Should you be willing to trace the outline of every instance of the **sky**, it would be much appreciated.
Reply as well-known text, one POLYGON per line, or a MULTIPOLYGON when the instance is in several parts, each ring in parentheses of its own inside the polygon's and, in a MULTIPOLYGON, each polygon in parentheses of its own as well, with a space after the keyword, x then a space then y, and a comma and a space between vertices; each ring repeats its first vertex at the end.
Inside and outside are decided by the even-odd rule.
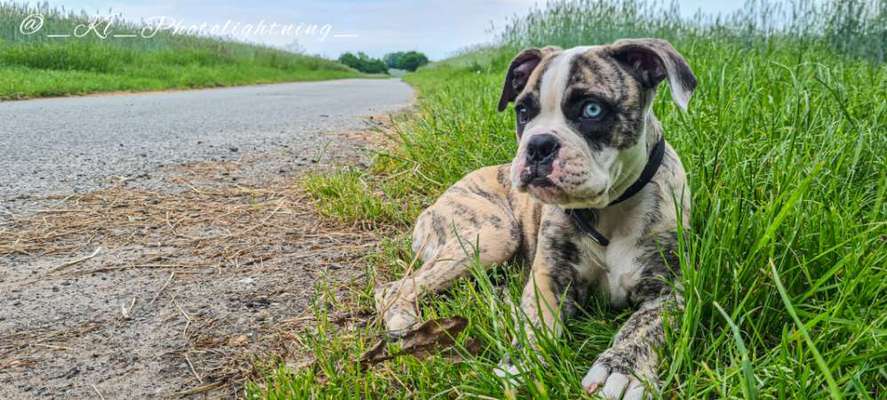
MULTIPOLYGON (((495 32, 502 28, 510 17, 522 14, 538 4, 545 4, 537 0, 355 0, 284 1, 158 0, 104 1, 98 0, 49 0, 50 5, 75 10, 84 10, 90 15, 109 15, 109 10, 130 20, 150 22, 181 30, 194 29, 211 34, 223 34, 242 40, 289 48, 333 58, 347 51, 363 51, 371 56, 380 57, 389 52, 403 50, 420 50, 433 59, 441 59, 469 46, 491 42, 495 32)), ((701 9, 706 12, 727 12, 737 9, 742 3, 735 1, 678 0, 682 13, 689 16, 701 9)))

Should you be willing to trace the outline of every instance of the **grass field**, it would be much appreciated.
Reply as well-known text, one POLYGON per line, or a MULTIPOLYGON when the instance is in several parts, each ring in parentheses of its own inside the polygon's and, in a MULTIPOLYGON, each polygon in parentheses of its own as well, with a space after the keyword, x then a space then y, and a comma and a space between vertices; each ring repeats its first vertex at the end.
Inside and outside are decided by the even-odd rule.
MULTIPOLYGON (((0 2, 0 100, 113 91, 134 91, 213 87, 276 82, 316 80, 356 77, 359 73, 334 61, 287 52, 271 48, 218 39, 160 32, 151 38, 137 37, 110 37, 103 39, 90 32, 83 37, 51 38, 47 34, 71 34, 77 24, 88 23, 90 16, 52 8, 47 5, 30 6, 9 2, 0 2), (19 30, 25 17, 36 13, 43 16, 43 26, 39 32, 27 36, 19 30)), ((113 34, 141 34, 143 26, 123 20, 120 16, 111 16, 113 34)))
POLYGON ((345 221, 396 226, 402 233, 389 240, 381 253, 368 260, 369 282, 355 285, 350 298, 335 300, 335 288, 319 286, 314 311, 319 325, 299 338, 316 360, 295 371, 280 367, 247 388, 251 398, 579 398, 585 396, 579 382, 598 353, 604 350, 627 314, 592 300, 561 339, 543 339, 538 353, 546 364, 527 354, 515 354, 527 367, 527 383, 514 388, 491 373, 498 360, 509 351, 512 335, 524 340, 507 316, 503 295, 516 299, 527 273, 515 264, 476 273, 443 296, 436 296, 421 305, 424 318, 462 315, 470 321, 458 344, 474 339, 482 345, 478 354, 461 349, 461 363, 441 354, 421 361, 407 355, 361 371, 357 360, 382 331, 378 325, 343 328, 326 318, 334 312, 371 312, 373 281, 399 277, 411 264, 407 235, 417 213, 453 182, 480 166, 509 162, 515 149, 513 111, 494 112, 508 59, 522 46, 552 44, 564 46, 603 43, 625 36, 667 37, 690 63, 700 82, 687 113, 680 113, 662 87, 654 110, 688 171, 693 193, 692 231, 685 232, 683 245, 688 255, 681 263, 687 307, 677 326, 670 327, 662 359, 663 398, 846 398, 883 399, 887 394, 887 95, 887 69, 884 65, 886 2, 797 3, 782 8, 753 1, 742 14, 689 23, 667 7, 645 2, 562 1, 514 20, 501 38, 501 48, 465 54, 410 74, 406 79, 421 92, 417 112, 395 119, 396 147, 379 155, 369 171, 350 170, 305 181, 325 214, 345 221))

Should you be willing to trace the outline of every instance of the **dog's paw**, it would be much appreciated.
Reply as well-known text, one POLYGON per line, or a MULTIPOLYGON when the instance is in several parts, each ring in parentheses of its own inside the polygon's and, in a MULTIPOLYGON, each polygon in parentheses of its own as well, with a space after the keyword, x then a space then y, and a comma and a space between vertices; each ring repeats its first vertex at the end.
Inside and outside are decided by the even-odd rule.
POLYGON ((647 388, 656 387, 658 378, 655 371, 655 360, 650 360, 642 354, 633 353, 626 349, 610 348, 599 356, 591 368, 582 380, 581 384, 589 394, 597 393, 605 399, 615 399, 632 400, 649 399, 653 396, 647 388))
POLYGON ((414 303, 403 298, 398 292, 400 288, 397 281, 379 285, 375 289, 374 297, 377 311, 389 335, 395 338, 402 336, 419 324, 419 319, 418 312, 414 303))
MULTIPOLYGON (((523 383, 526 376, 533 369, 539 367, 544 369, 547 364, 543 357, 538 354, 530 353, 532 354, 524 354, 516 360, 509 354, 505 355, 493 371, 495 375, 507 381, 512 386, 517 386, 523 383)), ((524 351, 523 346, 516 344, 512 344, 514 351, 524 351)))
POLYGON ((512 361, 510 357, 506 356, 499 363, 497 367, 495 367, 493 371, 496 376, 507 381, 512 386, 518 386, 522 380, 522 375, 519 369, 512 361))

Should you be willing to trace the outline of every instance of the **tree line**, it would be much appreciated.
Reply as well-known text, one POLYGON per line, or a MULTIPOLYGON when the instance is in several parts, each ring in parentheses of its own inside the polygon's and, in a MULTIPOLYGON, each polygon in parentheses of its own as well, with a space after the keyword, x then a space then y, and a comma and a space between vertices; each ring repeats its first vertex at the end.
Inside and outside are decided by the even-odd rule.
POLYGON ((353 53, 347 52, 341 55, 338 60, 340 63, 365 73, 386 73, 389 68, 413 71, 429 62, 427 56, 420 52, 414 51, 388 53, 380 59, 371 57, 362 52, 353 53))

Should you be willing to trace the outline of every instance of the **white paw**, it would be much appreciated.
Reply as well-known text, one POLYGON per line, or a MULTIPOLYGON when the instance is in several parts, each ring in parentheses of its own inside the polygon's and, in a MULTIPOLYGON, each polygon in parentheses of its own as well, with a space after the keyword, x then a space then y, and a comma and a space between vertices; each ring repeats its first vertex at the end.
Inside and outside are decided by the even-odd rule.
POLYGON ((589 371, 582 380, 581 384, 589 394, 599 393, 603 398, 608 399, 639 400, 652 398, 651 394, 647 392, 643 382, 635 376, 617 372, 603 364, 596 363, 589 371))
POLYGON ((498 365, 493 371, 496 376, 505 380, 512 386, 518 386, 521 381, 521 373, 517 366, 515 365, 506 358, 500 361, 498 365))
POLYGON ((399 281, 395 281, 377 286, 375 290, 375 298, 377 311, 380 315, 387 331, 392 337, 400 337, 407 333, 412 328, 419 324, 419 318, 418 313, 413 302, 403 299, 398 292, 400 288, 399 281))
POLYGON ((409 310, 395 310, 392 312, 387 312, 383 318, 387 332, 391 337, 398 338, 402 337, 411 331, 413 327, 417 326, 419 323, 419 319, 417 315, 409 310))

